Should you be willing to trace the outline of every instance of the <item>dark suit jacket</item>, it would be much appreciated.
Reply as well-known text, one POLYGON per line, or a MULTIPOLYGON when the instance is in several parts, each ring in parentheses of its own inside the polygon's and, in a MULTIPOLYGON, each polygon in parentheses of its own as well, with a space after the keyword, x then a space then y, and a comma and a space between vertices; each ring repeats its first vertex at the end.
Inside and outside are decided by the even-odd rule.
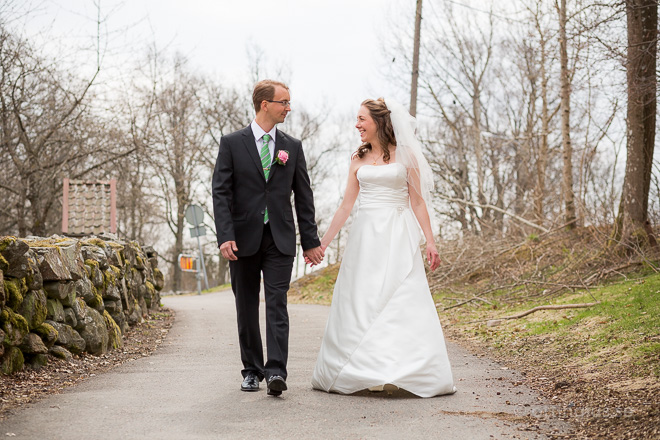
POLYGON ((238 257, 254 255, 258 250, 262 239, 264 210, 268 207, 270 228, 276 245, 280 252, 287 255, 296 255, 295 227, 290 193, 294 194, 295 206, 302 247, 306 250, 320 245, 315 218, 315 212, 312 192, 301 141, 291 137, 279 130, 276 131, 274 158, 279 150, 288 150, 289 156, 285 166, 273 162, 266 182, 252 129, 248 127, 222 137, 212 181, 212 189, 218 245, 228 241, 235 241, 239 251, 235 252, 238 257))

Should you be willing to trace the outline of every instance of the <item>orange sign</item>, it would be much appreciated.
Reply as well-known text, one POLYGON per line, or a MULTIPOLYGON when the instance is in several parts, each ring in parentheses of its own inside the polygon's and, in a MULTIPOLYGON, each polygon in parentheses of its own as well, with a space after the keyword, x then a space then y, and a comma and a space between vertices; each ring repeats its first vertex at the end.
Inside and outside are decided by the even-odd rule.
POLYGON ((182 271, 193 272, 197 272, 197 258, 193 256, 185 255, 181 254, 179 257, 179 266, 182 271))

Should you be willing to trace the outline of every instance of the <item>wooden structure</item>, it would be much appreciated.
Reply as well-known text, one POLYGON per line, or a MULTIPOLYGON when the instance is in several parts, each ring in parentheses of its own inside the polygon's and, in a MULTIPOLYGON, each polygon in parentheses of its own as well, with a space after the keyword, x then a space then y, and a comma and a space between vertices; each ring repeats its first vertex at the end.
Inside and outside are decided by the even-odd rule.
POLYGON ((63 182, 62 232, 68 235, 96 235, 104 232, 117 233, 116 199, 116 178, 108 181, 88 181, 72 180, 65 178, 63 182))

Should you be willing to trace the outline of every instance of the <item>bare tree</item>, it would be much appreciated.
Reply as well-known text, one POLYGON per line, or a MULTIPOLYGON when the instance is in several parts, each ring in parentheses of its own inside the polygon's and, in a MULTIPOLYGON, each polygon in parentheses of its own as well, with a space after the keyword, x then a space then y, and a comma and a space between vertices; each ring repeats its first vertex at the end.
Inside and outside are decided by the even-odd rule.
POLYGON ((627 87, 628 95, 627 118, 627 162, 619 214, 615 235, 625 246, 634 245, 643 246, 655 241, 652 231, 647 225, 648 215, 648 205, 655 139, 657 90, 658 13, 658 0, 626 0, 626 9, 628 43, 627 52, 627 87))
POLYGON ((416 116, 417 110, 417 96, 418 88, 419 66, 419 58, 421 34, 422 8, 422 0, 416 0, 416 7, 415 22, 414 41, 412 71, 410 107, 410 113, 412 116, 416 116))
POLYGON ((0 85, 1 161, 6 166, 5 177, 0 184, 3 198, 8 201, 3 213, 12 219, 4 224, 5 228, 23 236, 29 233, 43 235, 57 231, 60 219, 59 202, 62 190, 62 178, 67 177, 77 179, 94 175, 103 176, 105 166, 127 155, 131 151, 116 148, 106 135, 107 126, 103 123, 104 115, 94 110, 92 88, 100 69, 99 64, 89 79, 80 79, 73 70, 64 70, 57 67, 57 61, 41 55, 23 38, 18 37, 0 23, 0 85))

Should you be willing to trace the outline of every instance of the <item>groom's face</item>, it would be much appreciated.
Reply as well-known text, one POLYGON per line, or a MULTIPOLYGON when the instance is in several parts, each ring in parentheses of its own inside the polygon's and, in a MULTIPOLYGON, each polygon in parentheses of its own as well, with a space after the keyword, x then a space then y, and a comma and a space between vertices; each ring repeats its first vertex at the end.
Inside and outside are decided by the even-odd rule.
MULTIPOLYGON (((267 107, 268 109, 268 113, 273 123, 275 124, 284 122, 285 118, 291 110, 290 105, 284 105, 278 102, 269 102, 267 107)), ((289 91, 285 88, 280 86, 275 86, 275 93, 272 101, 290 101, 290 95, 289 91)))

